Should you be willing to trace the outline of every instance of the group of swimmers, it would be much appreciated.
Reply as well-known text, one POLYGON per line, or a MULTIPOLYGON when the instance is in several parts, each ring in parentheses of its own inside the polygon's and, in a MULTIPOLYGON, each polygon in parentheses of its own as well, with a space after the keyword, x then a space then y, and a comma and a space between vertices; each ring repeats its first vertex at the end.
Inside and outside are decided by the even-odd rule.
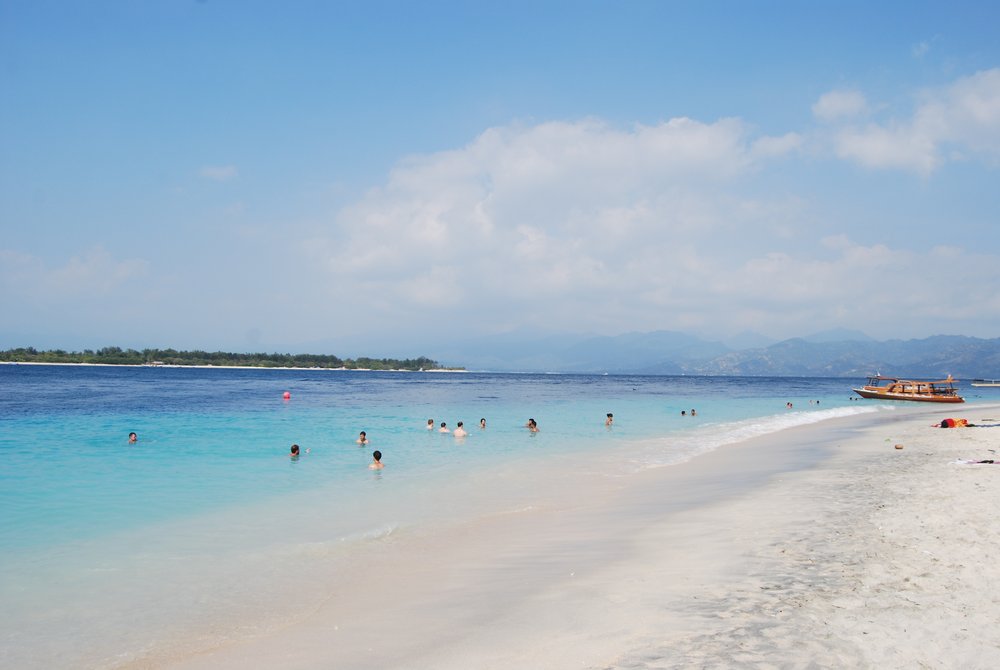
MULTIPOLYGON (((439 433, 450 433, 455 437, 464 437, 468 435, 468 433, 464 427, 464 421, 458 421, 455 430, 450 430, 447 425, 447 422, 442 421, 438 430, 439 433)), ((430 431, 435 429, 434 419, 429 418, 426 425, 426 429, 430 431)), ((479 422, 479 426, 481 430, 485 430, 487 425, 486 418, 481 418, 479 422)))
MULTIPOLYGON (((464 421, 458 421, 455 430, 451 431, 443 420, 438 429, 438 433, 450 433, 455 437, 464 437, 469 434, 464 428, 464 421)), ((385 465, 381 462, 382 454, 379 450, 375 450, 372 455, 374 460, 369 465, 369 469, 383 469, 385 465)), ((537 422, 534 418, 529 418, 525 426, 531 434, 540 432, 537 422)), ((295 461, 301 456, 302 452, 298 444, 292 444, 290 450, 290 457, 295 461)), ((359 446, 365 446, 369 444, 366 431, 360 431, 359 436, 356 442, 359 446)), ((612 427, 614 422, 613 413, 608 412, 604 422, 606 427, 612 427)), ((128 444, 134 444, 138 442, 137 432, 130 432, 128 436, 128 444)), ((426 426, 427 430, 435 430, 435 424, 433 418, 428 418, 426 426)), ((486 418, 480 418, 479 423, 480 430, 485 430, 487 426, 486 418)), ((696 410, 692 408, 689 416, 697 416, 696 410)), ((688 412, 682 409, 681 416, 687 416, 688 412)), ((789 402, 785 405, 789 410, 793 403, 789 402)), ((309 454, 311 450, 307 448, 304 453, 309 454)), ((818 400, 810 403, 820 404, 818 400)))
MULTIPOLYGON (((381 461, 382 454, 379 450, 375 450, 372 455, 374 460, 369 465, 369 469, 380 469, 384 468, 384 464, 381 461)), ((292 444, 290 448, 290 458, 297 461, 302 453, 300 446, 297 444, 292 444)), ((361 444, 361 440, 364 439, 364 444, 367 444, 367 439, 364 431, 362 431, 358 443, 361 444)), ((307 448, 304 453, 309 454, 311 449, 307 448)))

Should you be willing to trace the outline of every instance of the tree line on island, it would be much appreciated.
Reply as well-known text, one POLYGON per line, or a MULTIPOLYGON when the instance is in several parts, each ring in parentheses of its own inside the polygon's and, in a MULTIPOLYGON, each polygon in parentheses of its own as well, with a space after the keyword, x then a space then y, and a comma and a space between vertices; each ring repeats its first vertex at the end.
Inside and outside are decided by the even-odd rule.
POLYGON ((272 368, 276 367, 387 370, 402 370, 415 371, 437 369, 462 369, 458 368, 443 368, 437 361, 422 356, 414 359, 372 358, 365 357, 343 359, 334 355, 312 354, 240 353, 195 351, 179 351, 172 349, 123 349, 119 347, 106 347, 96 350, 85 349, 81 352, 69 352, 59 349, 39 351, 32 347, 10 349, 0 352, 0 361, 27 363, 74 363, 124 365, 157 365, 234 367, 238 366, 272 368))

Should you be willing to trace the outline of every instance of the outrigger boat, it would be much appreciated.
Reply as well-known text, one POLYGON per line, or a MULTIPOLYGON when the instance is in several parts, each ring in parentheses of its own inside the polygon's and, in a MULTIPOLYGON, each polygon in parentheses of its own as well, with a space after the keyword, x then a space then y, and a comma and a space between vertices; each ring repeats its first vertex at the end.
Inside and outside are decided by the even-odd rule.
POLYGON ((1000 380, 975 379, 971 382, 971 386, 976 387, 1000 387, 1000 380))
POLYGON ((949 375, 946 380, 933 381, 907 380, 876 375, 868 378, 866 384, 860 388, 853 389, 855 393, 864 398, 876 399, 952 403, 963 403, 965 399, 959 396, 954 385, 955 380, 949 375))

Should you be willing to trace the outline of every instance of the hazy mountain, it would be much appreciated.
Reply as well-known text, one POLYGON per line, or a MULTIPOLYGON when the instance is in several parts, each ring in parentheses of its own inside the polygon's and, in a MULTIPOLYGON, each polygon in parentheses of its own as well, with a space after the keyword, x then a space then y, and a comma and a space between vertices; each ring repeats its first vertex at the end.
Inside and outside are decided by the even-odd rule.
POLYGON ((766 347, 776 343, 776 340, 752 331, 744 331, 736 335, 722 339, 721 342, 731 350, 739 350, 766 347))
POLYGON ((848 329, 839 328, 822 331, 801 338, 807 342, 816 343, 826 343, 849 342, 853 341, 860 342, 875 342, 875 340, 862 332, 848 329))
POLYGON ((980 377, 1000 378, 1000 338, 992 339, 942 335, 922 339, 877 341, 858 331, 834 330, 755 347, 739 348, 677 332, 663 331, 606 336, 551 334, 533 337, 525 333, 501 335, 432 349, 423 353, 447 365, 463 365, 470 370, 714 375, 863 377, 879 371, 884 374, 919 377, 944 377, 951 374, 960 379, 980 377))
POLYGON ((679 362, 710 359, 725 353, 730 349, 721 343, 707 341, 691 335, 667 331, 644 332, 612 336, 548 335, 531 339, 520 333, 488 337, 433 349, 435 359, 445 364, 463 365, 472 370, 563 372, 632 372, 645 371, 652 374, 679 374, 683 372, 679 362))
POLYGON ((958 378, 992 377, 1000 375, 1000 338, 987 340, 960 336, 935 336, 918 340, 811 342, 798 338, 787 340, 765 348, 732 352, 716 358, 699 361, 688 361, 684 367, 686 372, 694 374, 774 375, 785 376, 840 376, 859 377, 878 372, 889 375, 920 377, 944 377, 951 374, 958 378))

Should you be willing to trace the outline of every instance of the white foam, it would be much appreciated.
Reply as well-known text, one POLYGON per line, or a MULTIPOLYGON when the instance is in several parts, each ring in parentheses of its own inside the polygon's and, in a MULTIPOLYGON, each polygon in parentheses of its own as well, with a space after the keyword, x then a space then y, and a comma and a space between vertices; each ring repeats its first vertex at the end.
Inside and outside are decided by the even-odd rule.
POLYGON ((892 408, 879 406, 857 406, 808 411, 791 411, 779 414, 719 424, 707 424, 691 431, 643 441, 637 444, 639 457, 630 459, 638 469, 663 467, 688 461, 700 455, 724 446, 783 431, 788 429, 817 423, 827 420, 883 411, 892 408))

